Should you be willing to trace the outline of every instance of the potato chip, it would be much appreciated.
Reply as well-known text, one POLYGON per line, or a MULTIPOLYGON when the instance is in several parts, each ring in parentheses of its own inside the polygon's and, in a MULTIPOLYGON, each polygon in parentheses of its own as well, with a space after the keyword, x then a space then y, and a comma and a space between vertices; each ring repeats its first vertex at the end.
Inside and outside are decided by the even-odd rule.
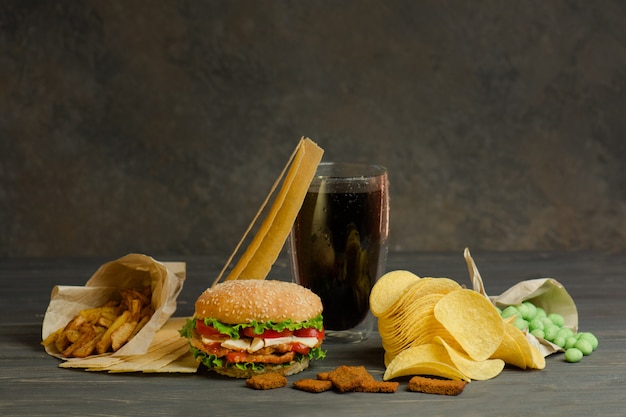
POLYGON ((546 364, 544 355, 534 346, 530 344, 531 355, 532 361, 530 364, 531 368, 540 370, 545 368, 546 364))
POLYGON ((526 336, 523 331, 514 326, 511 321, 504 321, 505 338, 502 344, 491 357, 498 357, 510 364, 518 367, 522 369, 530 368, 535 369, 541 369, 545 368, 545 358, 536 347, 532 345, 526 336), (515 347, 511 346, 513 342, 515 347))
POLYGON ((470 378, 474 380, 486 380, 494 378, 501 373, 506 363, 500 359, 488 359, 480 361, 476 361, 472 359, 465 354, 457 350, 444 341, 441 337, 437 336, 434 340, 435 343, 439 343, 446 349, 451 361, 457 369, 470 378))
POLYGON ((396 327, 388 328, 380 332, 382 338, 384 334, 385 346, 394 347, 401 349, 419 344, 430 343, 435 336, 441 336, 448 340, 451 338, 446 329, 434 318, 433 312, 425 313, 414 322, 404 326, 400 323, 396 323, 396 327))
MULTIPOLYGON (((404 289, 401 291, 388 281, 383 282, 383 287, 390 286, 392 292, 399 295, 395 302, 390 306, 383 306, 384 311, 378 316, 378 326, 385 351, 385 362, 386 366, 398 354, 408 348, 422 344, 431 343, 435 336, 439 336, 449 341, 453 346, 460 348, 459 344, 451 338, 447 331, 434 317, 434 307, 446 293, 463 288, 459 284, 449 278, 435 278, 429 277, 418 279, 413 274, 401 272, 398 276, 406 282, 398 286, 404 289)), ((394 275, 388 275, 388 279, 392 279, 394 275)), ((382 298, 385 296, 378 295, 374 297, 382 298)))
POLYGON ((470 358, 479 361, 487 359, 495 352, 502 342, 504 332, 502 319, 497 310, 486 297, 475 291, 468 289, 458 289, 447 294, 434 306, 434 313, 435 317, 460 345, 470 358))
MULTIPOLYGON (((508 364, 515 366, 521 369, 526 369, 528 361, 527 355, 522 351, 522 347, 518 344, 517 339, 509 332, 509 327, 505 324, 504 330, 505 329, 502 341, 496 351, 492 354, 490 358, 495 359, 502 359, 508 364)), ((516 330, 520 330, 515 328, 516 330)))
POLYGON ((386 367, 385 380, 408 375, 428 375, 457 380, 484 380, 493 378, 500 374, 507 363, 524 369, 531 368, 542 369, 545 365, 545 358, 509 320, 503 319, 487 297, 479 292, 461 287, 457 282, 447 278, 421 278, 410 272, 402 270, 387 273, 375 284, 370 297, 370 308, 378 318, 378 327, 385 353, 384 360, 386 367))
POLYGON ((378 317, 389 316, 395 314, 398 310, 402 311, 407 309, 414 308, 415 304, 419 298, 433 294, 437 294, 444 295, 452 291, 462 288, 457 282, 447 278, 438 278, 426 277, 406 286, 404 291, 397 300, 388 307, 385 311, 378 315, 378 317))
POLYGON ((438 294, 429 294, 416 299, 412 306, 408 307, 405 311, 399 313, 391 317, 380 317, 378 322, 379 330, 388 359, 392 359, 403 350, 416 345, 431 342, 433 332, 439 334, 446 331, 434 317, 433 309, 436 304, 444 295, 438 294))
POLYGON ((388 273, 380 277, 372 289, 370 295, 370 306, 372 313, 376 316, 382 315, 386 311, 398 300, 406 289, 421 279, 420 277, 408 271, 402 270, 396 270, 388 273))
POLYGON ((403 351, 399 354, 389 363, 383 376, 383 380, 390 380, 401 376, 418 375, 425 375, 436 376, 456 380, 470 381, 471 379, 456 368, 450 360, 449 356, 446 350, 442 345, 431 343, 412 347, 403 351))

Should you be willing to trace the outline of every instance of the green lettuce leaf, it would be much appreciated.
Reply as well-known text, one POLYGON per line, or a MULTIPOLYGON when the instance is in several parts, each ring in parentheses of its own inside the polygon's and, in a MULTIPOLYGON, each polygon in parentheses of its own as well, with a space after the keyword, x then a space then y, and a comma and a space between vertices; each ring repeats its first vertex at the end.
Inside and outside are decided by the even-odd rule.
POLYGON ((196 321, 193 319, 187 319, 183 327, 179 330, 179 334, 183 337, 187 339, 190 339, 196 326, 196 321))
MULTIPOLYGON (((194 358, 200 362, 209 369, 216 367, 228 366, 232 366, 242 370, 251 369, 256 371, 263 370, 266 365, 262 363, 258 363, 244 362, 229 364, 223 359, 218 358, 216 355, 208 354, 190 345, 191 352, 194 358)), ((308 354, 304 355, 296 353, 294 360, 300 363, 305 357, 311 360, 320 359, 324 359, 326 355, 326 351, 322 350, 319 346, 310 350, 308 354)), ((291 362, 286 363, 282 366, 290 366, 291 362)))
MULTIPOLYGON (((294 331, 304 328, 315 328, 322 331, 323 325, 323 318, 321 314, 314 318, 303 322, 294 322, 290 320, 279 322, 262 322, 254 321, 250 323, 237 324, 233 325, 223 323, 213 318, 203 318, 204 324, 216 328, 220 333, 225 334, 234 339, 239 339, 240 335, 240 330, 249 327, 253 327, 256 334, 260 334, 267 330, 272 330, 279 331, 290 330, 294 331)), ((196 319, 188 319, 184 327, 179 332, 183 337, 190 338, 191 332, 196 326, 196 319)))
POLYGON ((190 345, 190 350, 194 358, 210 369, 216 367, 220 367, 224 365, 225 361, 213 354, 208 354, 200 350, 195 347, 190 345))

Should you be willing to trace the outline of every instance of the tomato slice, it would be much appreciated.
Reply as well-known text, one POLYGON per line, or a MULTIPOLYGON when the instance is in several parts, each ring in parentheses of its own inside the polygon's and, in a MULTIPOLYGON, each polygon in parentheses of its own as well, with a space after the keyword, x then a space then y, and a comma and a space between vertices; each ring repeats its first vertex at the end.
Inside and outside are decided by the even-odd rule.
POLYGON ((295 352, 298 353, 305 355, 309 353, 310 349, 309 347, 301 343, 292 343, 290 346, 290 350, 295 352))
POLYGON ((294 333, 290 330, 278 331, 269 329, 264 331, 260 334, 256 334, 253 327, 245 327, 241 332, 242 335, 247 337, 254 338, 270 338, 289 337, 294 333))
POLYGON ((228 362, 235 363, 246 362, 248 357, 248 353, 242 352, 233 351, 226 354, 226 359, 228 362))
POLYGON ((294 335, 298 337, 315 337, 319 340, 325 339, 324 338, 324 329, 320 330, 319 330, 315 328, 304 328, 294 331, 294 335))
POLYGON ((202 319, 198 319, 196 323, 196 328, 197 332, 203 336, 210 338, 229 338, 229 336, 225 334, 220 333, 214 326, 206 325, 202 319))

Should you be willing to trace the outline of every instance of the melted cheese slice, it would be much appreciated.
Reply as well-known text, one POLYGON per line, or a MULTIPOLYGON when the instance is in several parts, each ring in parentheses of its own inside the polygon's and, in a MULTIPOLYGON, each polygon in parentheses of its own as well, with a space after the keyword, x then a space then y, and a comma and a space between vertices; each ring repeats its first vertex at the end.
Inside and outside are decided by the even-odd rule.
POLYGON ((300 343, 308 347, 312 348, 318 343, 318 339, 315 337, 301 337, 291 336, 289 337, 281 337, 277 338, 263 339, 264 341, 265 347, 273 346, 283 344, 300 343))

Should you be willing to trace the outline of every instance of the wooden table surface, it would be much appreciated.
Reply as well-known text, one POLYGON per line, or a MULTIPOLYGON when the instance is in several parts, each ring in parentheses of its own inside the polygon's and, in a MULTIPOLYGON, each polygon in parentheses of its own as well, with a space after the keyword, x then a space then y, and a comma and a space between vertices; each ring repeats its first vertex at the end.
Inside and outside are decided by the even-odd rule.
MULTIPOLYGON (((525 371, 509 368, 492 380, 471 382, 460 396, 454 397, 407 392, 405 382, 395 394, 335 393, 309 394, 289 387, 267 391, 256 391, 245 387, 242 380, 231 379, 204 372, 188 375, 136 374, 110 374, 58 368, 58 359, 47 355, 40 345, 42 319, 54 284, 82 285, 101 264, 112 259, 0 259, 0 416, 98 415, 171 416, 276 416, 280 415, 405 416, 622 416, 626 415, 626 326, 623 319, 626 290, 626 256, 591 253, 473 253, 489 295, 497 295, 519 281, 535 278, 553 277, 563 284, 578 305, 580 331, 592 331, 599 339, 599 348, 577 364, 565 363, 562 353, 549 356, 544 371, 525 371)), ((290 382, 342 365, 364 365, 377 379, 381 379, 384 369, 380 336, 376 334, 364 343, 348 345, 327 344, 327 359, 314 363, 307 371, 289 378, 290 382)), ((469 276, 461 253, 440 254, 416 253, 390 253, 387 270, 407 269, 421 276, 449 277, 470 287, 469 276)), ((225 257, 183 258, 154 257, 162 261, 186 261, 187 277, 175 316, 191 316, 195 299, 219 272, 225 257)), ((288 263, 281 257, 272 271, 272 278, 289 279, 288 263)))

